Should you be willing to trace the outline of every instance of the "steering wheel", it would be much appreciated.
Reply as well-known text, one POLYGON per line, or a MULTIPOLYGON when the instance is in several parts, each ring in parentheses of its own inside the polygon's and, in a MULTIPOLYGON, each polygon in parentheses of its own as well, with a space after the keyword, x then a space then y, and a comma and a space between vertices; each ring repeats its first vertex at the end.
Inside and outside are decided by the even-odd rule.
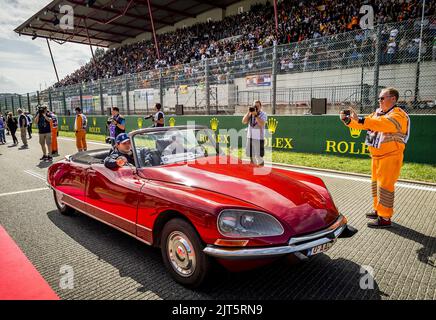
POLYGON ((198 146, 196 146, 189 149, 189 152, 191 152, 195 154, 195 155, 200 154, 204 155, 206 158, 208 155, 208 153, 205 147, 204 149, 204 146, 200 145, 198 146))

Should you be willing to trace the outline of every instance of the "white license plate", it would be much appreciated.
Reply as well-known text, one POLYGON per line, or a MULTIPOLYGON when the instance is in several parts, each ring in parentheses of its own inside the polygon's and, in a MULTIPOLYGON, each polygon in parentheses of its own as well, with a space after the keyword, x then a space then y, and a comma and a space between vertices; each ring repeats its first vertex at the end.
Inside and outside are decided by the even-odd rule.
POLYGON ((308 250, 308 256, 311 256, 328 251, 333 245, 335 242, 336 241, 332 241, 321 245, 316 246, 308 250))

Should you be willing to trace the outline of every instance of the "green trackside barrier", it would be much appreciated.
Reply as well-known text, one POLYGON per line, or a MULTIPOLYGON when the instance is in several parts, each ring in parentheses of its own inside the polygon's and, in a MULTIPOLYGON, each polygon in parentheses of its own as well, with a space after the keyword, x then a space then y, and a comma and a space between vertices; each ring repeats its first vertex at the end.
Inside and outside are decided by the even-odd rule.
MULTIPOLYGON (((352 157, 368 157, 368 150, 364 143, 366 131, 351 130, 342 124, 337 115, 310 116, 273 116, 269 115, 266 127, 269 134, 265 146, 272 146, 273 150, 340 155, 352 157)), ((410 115, 411 121, 411 135, 406 148, 405 161, 432 164, 436 164, 436 115, 410 115)), ((218 141, 223 142, 229 142, 228 134, 224 131, 234 128, 238 131, 247 127, 241 123, 242 116, 178 116, 166 115, 166 126, 184 125, 188 122, 194 122, 199 125, 205 125, 216 132, 218 141)), ((107 116, 88 116, 88 133, 107 135, 106 123, 107 116)), ((151 120, 146 120, 138 116, 125 116, 127 132, 142 128, 151 127, 151 120)), ((59 116, 59 127, 61 131, 74 131, 74 117, 68 116, 59 116)))

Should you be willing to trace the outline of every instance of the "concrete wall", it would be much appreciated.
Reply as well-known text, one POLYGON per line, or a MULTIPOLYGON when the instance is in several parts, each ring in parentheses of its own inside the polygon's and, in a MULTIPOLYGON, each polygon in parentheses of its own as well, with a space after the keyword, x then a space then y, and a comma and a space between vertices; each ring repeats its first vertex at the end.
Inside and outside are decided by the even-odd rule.
MULTIPOLYGON (((362 72, 361 68, 352 68, 277 75, 277 99, 276 114, 306 114, 310 112, 310 98, 327 98, 327 113, 336 114, 346 104, 355 107, 359 105, 361 92, 360 88, 362 72)), ((233 84, 227 84, 211 85, 210 107, 213 112, 217 109, 221 112, 238 114, 245 113, 248 105, 251 105, 254 100, 261 100, 267 112, 271 114, 272 87, 247 87, 245 78, 236 78, 233 84)), ((382 66, 380 70, 380 77, 379 86, 393 86, 399 88, 401 101, 412 101, 415 84, 416 64, 404 64, 400 65, 382 66)), ((206 94, 204 86, 188 86, 185 93, 175 91, 175 86, 164 88, 163 105, 166 111, 174 112, 176 104, 182 104, 189 114, 197 114, 206 112, 206 94)), ((436 76, 436 62, 423 62, 421 69, 420 96, 422 100, 432 101, 436 100, 436 76)), ((144 112, 148 109, 152 110, 155 103, 160 102, 159 89, 147 89, 148 96, 142 91, 130 91, 129 100, 131 111, 144 112)), ((105 106, 119 106, 122 110, 126 108, 126 99, 124 91, 120 97, 105 98, 105 106)), ((373 82, 373 69, 363 73, 364 79, 363 83, 371 86, 373 82)), ((372 92, 369 87, 365 96, 369 104, 373 102, 372 92)))
MULTIPOLYGON (((360 87, 362 74, 360 68, 353 68, 278 75, 276 107, 276 115, 293 115, 310 114, 310 106, 311 98, 327 98, 327 114, 336 114, 346 106, 352 106, 356 108, 372 109, 374 101, 372 86, 374 76, 373 71, 364 74, 364 88, 360 87), (364 105, 360 104, 362 93, 364 105)), ((267 113, 272 114, 272 87, 246 87, 246 78, 236 78, 233 83, 217 84, 210 84, 210 112, 222 114, 243 114, 254 100, 260 100, 267 113)), ((164 90, 163 105, 165 112, 174 113, 176 104, 184 105, 185 114, 207 114, 206 101, 206 93, 204 85, 189 86, 177 92, 173 83, 168 83, 164 90)), ((400 65, 382 66, 380 72, 379 87, 393 86, 398 88, 400 92, 400 102, 412 103, 414 97, 416 64, 405 64, 400 65)), ((153 88, 138 90, 132 88, 129 93, 129 104, 130 112, 138 114, 151 112, 155 104, 160 102, 159 88, 153 88)), ((421 99, 434 106, 436 102, 436 62, 423 62, 419 86, 421 99)), ((116 106, 127 113, 127 99, 124 90, 118 95, 103 94, 103 104, 105 108, 116 106)), ((99 113, 101 109, 98 91, 89 102, 84 96, 83 103, 87 108, 86 112, 94 112, 99 113)), ((79 96, 67 98, 67 110, 73 111, 75 106, 79 105, 79 96)), ((58 98, 54 97, 52 101, 54 111, 63 112, 63 102, 58 98)), ((423 113, 434 113, 435 107, 431 109, 422 109, 423 113)), ((420 110, 414 108, 414 113, 420 110)), ((185 85, 181 81, 180 86, 185 85)))
MULTIPOLYGON (((282 74, 277 76, 277 88, 300 88, 340 86, 352 85, 359 86, 362 82, 362 68, 352 68, 348 69, 338 69, 322 71, 312 71, 289 74, 282 74)), ((413 96, 410 91, 414 92, 415 84, 416 64, 402 64, 398 65, 386 65, 380 67, 379 86, 393 86, 399 89, 402 100, 410 100, 413 96)), ((420 90, 420 95, 422 100, 435 100, 436 76, 436 62, 425 61, 421 63, 420 80, 419 86, 420 90)), ((262 92, 259 100, 263 100, 269 103, 271 86, 267 87, 246 87, 245 78, 237 78, 234 82, 239 91, 245 91, 262 92)), ((365 68, 363 72, 363 84, 373 85, 374 81, 374 69, 365 68)), ((337 100, 343 100, 349 98, 349 92, 345 90, 342 92, 337 92, 336 97, 337 100)), ((239 103, 247 103, 242 98, 239 103)), ((325 98, 329 99, 331 97, 327 96, 325 98)))

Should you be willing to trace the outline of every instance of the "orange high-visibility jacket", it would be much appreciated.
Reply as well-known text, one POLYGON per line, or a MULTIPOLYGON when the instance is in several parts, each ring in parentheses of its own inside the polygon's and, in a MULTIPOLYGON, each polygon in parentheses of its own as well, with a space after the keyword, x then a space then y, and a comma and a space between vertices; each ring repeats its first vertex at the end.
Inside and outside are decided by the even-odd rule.
POLYGON ((87 119, 85 115, 83 114, 78 114, 77 116, 76 114, 74 129, 76 132, 79 131, 86 131, 87 123, 87 119))
POLYGON ((398 155, 403 153, 410 134, 410 119, 406 112, 396 106, 384 113, 379 108, 375 112, 364 118, 359 118, 359 122, 352 119, 348 126, 355 129, 367 130, 366 144, 369 146, 369 150, 373 158, 378 159, 389 156, 398 155))

